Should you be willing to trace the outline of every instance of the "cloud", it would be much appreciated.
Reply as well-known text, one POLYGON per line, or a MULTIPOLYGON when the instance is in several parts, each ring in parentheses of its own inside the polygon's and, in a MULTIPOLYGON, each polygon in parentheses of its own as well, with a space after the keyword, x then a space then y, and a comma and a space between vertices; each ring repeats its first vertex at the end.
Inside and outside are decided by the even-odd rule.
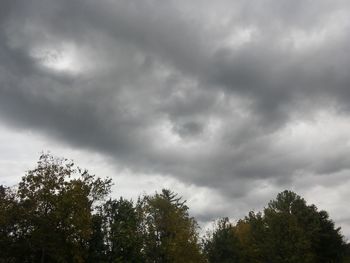
MULTIPOLYGON (((349 4, 345 1, 243 1, 159 1, 155 0, 139 1, 51 1, 31 0, 24 3, 17 1, 5 1, 0 12, 0 115, 3 125, 32 132, 76 149, 105 156, 110 164, 146 176, 167 176, 180 184, 200 188, 203 194, 216 193, 218 200, 233 197, 243 201, 239 207, 249 204, 256 208, 253 198, 270 197, 277 189, 290 188, 303 189, 301 183, 306 178, 312 178, 308 186, 318 185, 349 169, 349 90, 349 4), (264 184, 266 192, 254 193, 264 184)), ((198 212, 203 220, 212 216, 198 212)), ((344 178, 339 178, 334 187, 341 184, 344 178)), ((229 209, 222 206, 221 211, 229 209)))

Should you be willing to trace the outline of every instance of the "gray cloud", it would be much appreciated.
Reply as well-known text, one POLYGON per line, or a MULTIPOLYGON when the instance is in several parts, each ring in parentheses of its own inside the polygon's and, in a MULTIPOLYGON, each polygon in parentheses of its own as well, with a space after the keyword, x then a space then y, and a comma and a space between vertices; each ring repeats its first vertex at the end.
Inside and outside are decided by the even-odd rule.
MULTIPOLYGON (((4 1, 0 13, 0 118, 7 125, 32 130, 69 145, 108 156, 119 166, 138 172, 169 175, 185 183, 214 189, 225 196, 246 197, 263 181, 278 188, 293 186, 305 175, 328 176, 349 169, 349 137, 346 132, 349 115, 349 28, 349 4, 345 1, 238 1, 222 1, 214 4, 207 1, 97 1, 49 1, 31 0, 24 3, 17 1, 4 1), (330 129, 333 133, 322 136, 324 129, 330 129)), ((211 217, 203 214, 202 219, 211 217)))

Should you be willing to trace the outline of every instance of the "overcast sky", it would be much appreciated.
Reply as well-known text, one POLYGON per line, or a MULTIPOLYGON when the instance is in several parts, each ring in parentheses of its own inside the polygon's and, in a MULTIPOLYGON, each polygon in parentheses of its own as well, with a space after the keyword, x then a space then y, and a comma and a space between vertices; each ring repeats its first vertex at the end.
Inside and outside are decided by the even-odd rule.
POLYGON ((170 188, 187 198, 193 214, 203 225, 222 215, 235 219, 241 218, 251 210, 260 210, 281 191, 289 188, 320 208, 327 210, 346 236, 350 238, 350 59, 350 3, 345 0, 222 0, 216 1, 202 0, 62 0, 58 1, 38 0, 2 0, 0 11, 0 184, 12 185, 16 183, 26 170, 34 167, 41 151, 49 151, 55 155, 70 158, 99 176, 111 176, 115 183, 113 195, 134 198, 143 193, 151 193, 164 187, 170 188))

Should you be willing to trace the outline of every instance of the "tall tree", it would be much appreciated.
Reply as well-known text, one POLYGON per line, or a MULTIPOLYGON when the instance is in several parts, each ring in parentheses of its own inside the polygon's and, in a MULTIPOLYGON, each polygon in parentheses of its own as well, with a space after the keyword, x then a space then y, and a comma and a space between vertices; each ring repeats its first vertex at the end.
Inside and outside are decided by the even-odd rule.
POLYGON ((235 227, 235 232, 240 242, 241 250, 241 261, 245 263, 259 263, 268 262, 269 254, 268 246, 267 241, 267 231, 263 216, 259 211, 259 213, 249 212, 248 216, 243 219, 238 221, 237 225, 235 227))
POLYGON ((316 205, 307 205, 305 200, 293 192, 289 191, 285 191, 278 194, 275 200, 270 201, 262 213, 256 213, 250 212, 248 216, 241 220, 234 226, 226 220, 222 220, 215 231, 206 242, 204 247, 209 262, 233 262, 256 263, 342 263, 345 252, 345 245, 339 228, 335 228, 334 224, 325 211, 318 211, 316 205))
POLYGON ((182 262, 202 262, 202 256, 200 252, 200 247, 198 243, 198 234, 197 232, 198 226, 195 220, 189 216, 187 207, 182 199, 169 190, 162 190, 161 194, 156 194, 152 196, 147 196, 139 200, 139 208, 142 212, 143 217, 142 226, 144 230, 144 249, 146 257, 145 262, 173 263, 182 262))
POLYGON ((241 246, 239 238, 236 234, 234 225, 230 222, 228 218, 223 218, 218 221, 214 231, 208 233, 204 240, 203 249, 209 263, 214 263, 218 262, 227 263, 235 263, 244 262, 241 259, 241 246))
POLYGON ((267 231, 271 253, 270 262, 317 262, 321 263, 336 262, 341 262, 344 252, 344 245, 343 238, 340 232, 340 228, 335 228, 333 221, 329 219, 328 214, 324 211, 318 211, 316 205, 307 205, 305 200, 291 191, 285 191, 278 194, 276 200, 270 201, 267 208, 264 211, 264 220, 268 231, 267 231))
POLYGON ((299 209, 306 209, 305 201, 294 193, 289 191, 285 191, 277 195, 276 200, 270 201, 267 208, 264 211, 264 219, 266 226, 267 242, 269 250, 268 254, 270 262, 286 262, 290 263, 305 262, 305 263, 314 262, 314 254, 311 248, 311 240, 308 239, 303 227, 299 224, 298 219, 294 212, 299 209))
POLYGON ((107 254, 108 262, 129 262, 138 263, 144 262, 143 253, 142 254, 143 243, 140 226, 141 218, 133 204, 133 202, 121 198, 118 200, 110 200, 105 203, 103 207, 104 228, 106 233, 106 241, 108 249, 107 254))
POLYGON ((16 242, 12 245, 20 247, 14 256, 17 262, 84 262, 88 254, 89 241, 92 233, 92 213, 96 202, 102 199, 105 195, 109 193, 111 182, 109 179, 103 180, 92 175, 86 171, 75 167, 74 163, 65 159, 59 159, 47 154, 43 154, 40 158, 36 168, 27 172, 19 184, 16 194, 16 211, 21 214, 17 219, 9 224, 17 229, 10 234, 16 235, 16 242))

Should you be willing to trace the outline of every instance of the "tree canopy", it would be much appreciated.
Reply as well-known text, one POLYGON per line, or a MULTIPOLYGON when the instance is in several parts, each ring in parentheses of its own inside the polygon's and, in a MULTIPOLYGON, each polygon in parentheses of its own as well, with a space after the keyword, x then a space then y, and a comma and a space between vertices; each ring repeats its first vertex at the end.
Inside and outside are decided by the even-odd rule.
POLYGON ((97 178, 86 171, 75 167, 74 163, 68 160, 55 158, 47 154, 43 154, 40 158, 36 168, 27 172, 16 189, 12 193, 6 188, 1 197, 2 219, 1 230, 4 241, 1 245, 5 253, 3 257, 9 262, 13 261, 18 262, 84 262, 87 257, 89 242, 92 232, 92 213, 96 202, 102 200, 110 191, 111 180, 97 178))
POLYGON ((227 218, 218 219, 214 228, 201 238, 199 234, 199 226, 195 218, 191 217, 185 200, 169 189, 164 189, 158 194, 140 196, 136 202, 122 198, 114 199, 109 196, 112 183, 110 179, 99 178, 78 167, 71 161, 54 157, 48 154, 42 154, 35 168, 27 172, 15 187, 0 186, 0 262, 115 262, 198 263, 202 262, 215 263, 343 263, 350 262, 350 245, 346 244, 340 230, 329 217, 326 211, 320 210, 314 205, 308 205, 304 199, 295 193, 287 190, 279 193, 275 199, 270 201, 262 212, 251 212, 244 218, 234 223, 227 218))
POLYGON ((161 194, 156 193, 154 196, 146 196, 139 200, 138 206, 142 213, 142 223, 143 235, 145 242, 145 251, 147 260, 144 262, 150 262, 175 263, 186 262, 190 263, 195 262, 202 262, 202 258, 199 245, 197 232, 198 226, 194 218, 191 218, 188 213, 188 208, 183 200, 174 193, 169 190, 163 189, 161 194))
MULTIPOLYGON (((214 255, 218 256, 225 252, 225 258, 235 258, 235 260, 226 262, 253 262, 286 263, 318 263, 343 262, 346 248, 344 240, 340 232, 340 228, 335 228, 333 221, 329 219, 327 212, 318 210, 315 205, 307 205, 305 200, 293 192, 287 190, 278 194, 275 200, 270 201, 262 213, 257 213, 250 212, 248 216, 238 222, 235 226, 226 219, 219 221, 218 225, 213 232, 205 241, 204 251, 209 255, 213 254, 212 247, 216 248, 214 255), (226 246, 230 241, 232 244, 228 249, 226 246)), ((209 262, 219 262, 218 260, 208 257, 209 262)))

